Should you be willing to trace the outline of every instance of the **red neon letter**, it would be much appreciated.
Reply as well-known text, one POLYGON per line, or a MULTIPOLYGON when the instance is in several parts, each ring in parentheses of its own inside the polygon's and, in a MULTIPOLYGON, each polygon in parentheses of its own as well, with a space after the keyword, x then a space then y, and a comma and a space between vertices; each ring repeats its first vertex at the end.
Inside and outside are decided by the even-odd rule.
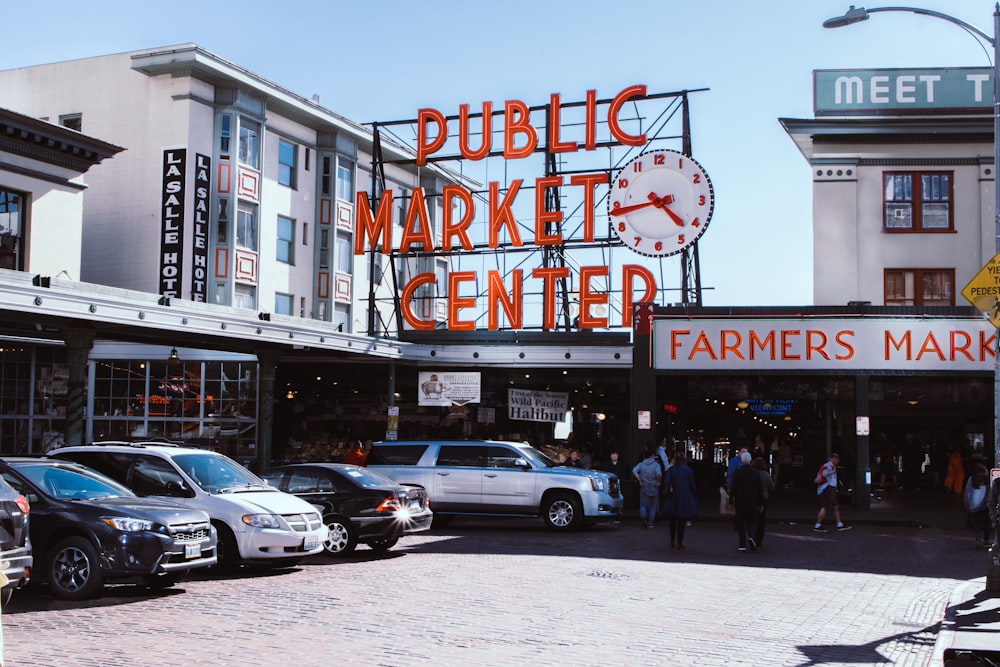
POLYGON ((549 114, 547 122, 547 151, 551 154, 569 152, 574 152, 578 150, 578 145, 574 142, 560 142, 559 136, 561 123, 560 118, 560 98, 559 94, 555 93, 550 96, 550 101, 549 114))
POLYGON ((417 141, 417 150, 416 165, 421 166, 425 165, 427 156, 435 152, 443 146, 447 138, 447 121, 441 112, 434 109, 422 109, 418 111, 417 127, 418 134, 417 141), (432 121, 437 127, 437 132, 433 139, 428 143, 427 124, 432 121))
POLYGON ((641 146, 645 144, 646 140, 646 133, 634 136, 626 133, 621 129, 618 120, 618 116, 621 106, 632 97, 644 97, 646 94, 646 85, 636 85, 622 90, 614 99, 610 105, 608 111, 608 125, 610 132, 614 138, 624 145, 633 146, 641 146))
POLYGON ((417 330, 432 330, 436 327, 434 321, 430 320, 423 320, 416 317, 413 313, 410 307, 414 291, 420 286, 426 284, 434 284, 436 276, 432 273, 422 273, 413 277, 404 287, 400 297, 400 307, 402 316, 407 323, 417 330))
POLYGON ((555 294, 556 280, 560 278, 566 278, 569 274, 569 269, 562 267, 544 267, 532 269, 532 278, 542 278, 543 282, 543 329, 552 329, 555 325, 555 294))
POLYGON ((475 297, 460 297, 459 286, 461 282, 475 282, 476 273, 471 271, 449 273, 448 278, 448 330, 474 330, 476 322, 459 320, 458 313, 461 308, 471 308, 475 306, 475 297))
POLYGON ((526 157, 532 154, 537 146, 538 139, 536 130, 530 125, 530 111, 526 104, 517 100, 510 100, 505 103, 504 155, 505 159, 517 159, 526 157), (527 140, 525 146, 516 149, 514 138, 519 133, 524 134, 527 140))
POLYGON ((580 267, 579 308, 578 323, 579 329, 588 329, 607 328, 608 322, 608 317, 590 317, 590 307, 596 305, 608 305, 608 293, 591 293, 591 279, 595 277, 608 277, 608 267, 604 266, 580 267))
POLYGON ((624 265, 622 271, 622 327, 630 327, 633 313, 633 304, 637 302, 633 300, 633 279, 637 277, 643 281, 645 288, 643 295, 638 301, 638 303, 654 301, 656 291, 656 283, 654 275, 645 267, 638 265, 624 265))
POLYGON ((364 242, 367 237, 370 248, 374 249, 376 245, 376 239, 381 235, 380 252, 387 255, 391 252, 392 218, 392 208, 393 190, 384 190, 380 199, 374 220, 370 209, 367 194, 362 191, 356 192, 356 210, 354 244, 354 255, 364 255, 364 242))
POLYGON ((451 249, 451 236, 458 236, 462 248, 466 250, 473 250, 473 245, 468 235, 467 230, 473 219, 475 211, 471 193, 463 187, 455 185, 447 185, 442 188, 442 250, 447 251, 451 249), (452 201, 455 197, 464 203, 464 212, 456 224, 452 225, 452 201))
POLYGON ((400 242, 399 253, 408 253, 411 243, 419 243, 423 250, 428 251, 433 249, 433 242, 431 236, 429 218, 423 188, 418 188, 413 191, 407 212, 400 242), (418 218, 420 222, 418 230, 413 229, 418 218))
POLYGON ((585 242, 594 242, 594 194, 593 190, 595 186, 608 183, 608 175, 604 174, 583 174, 571 176, 570 181, 571 185, 579 185, 584 187, 583 200, 583 238, 585 242))
POLYGON ((469 104, 461 104, 459 112, 459 146, 462 157, 472 160, 479 160, 487 157, 491 149, 492 135, 491 123, 492 119, 492 102, 485 101, 482 108, 482 141, 478 150, 474 151, 469 147, 469 104))
POLYGON ((561 176, 537 177, 535 188, 535 245, 557 245, 563 242, 561 234, 550 234, 545 231, 546 224, 552 222, 560 222, 563 218, 562 210, 552 211, 545 211, 546 189, 550 187, 558 187, 562 185, 563 180, 561 176))
POLYGON ((499 184, 495 181, 489 182, 489 215, 488 246, 495 249, 498 245, 499 227, 506 227, 512 246, 519 247, 523 245, 516 225, 516 219, 511 209, 512 204, 523 181, 515 178, 511 183, 509 188, 502 201, 498 203, 499 193, 499 184))
POLYGON ((488 312, 488 330, 498 330, 498 313, 496 307, 498 303, 502 306, 511 329, 521 329, 523 325, 523 281, 521 269, 514 269, 511 273, 513 288, 508 300, 506 290, 499 272, 492 270, 488 272, 488 281, 487 302, 488 312))

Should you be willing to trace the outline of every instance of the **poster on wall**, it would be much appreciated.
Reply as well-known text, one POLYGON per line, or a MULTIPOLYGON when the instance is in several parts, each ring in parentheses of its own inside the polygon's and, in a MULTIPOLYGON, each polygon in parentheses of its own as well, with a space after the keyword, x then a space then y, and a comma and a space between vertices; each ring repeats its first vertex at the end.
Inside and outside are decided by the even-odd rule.
POLYGON ((541 422, 561 422, 565 420, 568 407, 568 393, 532 390, 525 390, 510 388, 508 392, 508 416, 510 420, 517 420, 541 422))
POLYGON ((418 376, 418 406, 442 406, 463 405, 480 402, 481 376, 480 372, 420 372, 418 376))

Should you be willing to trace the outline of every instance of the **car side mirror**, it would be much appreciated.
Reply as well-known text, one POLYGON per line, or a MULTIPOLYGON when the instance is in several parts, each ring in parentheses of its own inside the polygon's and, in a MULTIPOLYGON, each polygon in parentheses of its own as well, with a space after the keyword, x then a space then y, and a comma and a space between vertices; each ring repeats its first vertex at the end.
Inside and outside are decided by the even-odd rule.
POLYGON ((514 461, 514 466, 526 470, 530 469, 531 467, 525 458, 519 458, 514 461))
POLYGON ((165 483, 165 487, 166 495, 173 497, 188 497, 189 495, 188 490, 183 482, 175 481, 172 480, 165 483))

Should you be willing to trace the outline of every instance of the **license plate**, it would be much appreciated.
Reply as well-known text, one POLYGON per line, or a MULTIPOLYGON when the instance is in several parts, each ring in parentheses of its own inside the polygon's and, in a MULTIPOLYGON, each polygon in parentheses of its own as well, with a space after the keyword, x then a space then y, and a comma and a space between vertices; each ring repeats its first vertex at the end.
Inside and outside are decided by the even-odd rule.
POLYGON ((201 547, 200 543, 190 543, 185 545, 185 558, 196 558, 201 556, 201 547))
POLYGON ((304 540, 303 548, 308 551, 317 548, 319 545, 319 541, 317 537, 306 537, 304 540))

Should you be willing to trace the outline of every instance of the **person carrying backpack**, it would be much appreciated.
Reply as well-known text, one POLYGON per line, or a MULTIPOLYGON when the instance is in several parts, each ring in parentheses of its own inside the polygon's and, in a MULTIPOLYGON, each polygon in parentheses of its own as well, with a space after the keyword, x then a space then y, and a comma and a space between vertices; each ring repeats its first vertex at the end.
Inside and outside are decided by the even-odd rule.
POLYGON ((822 525, 827 512, 832 510, 836 523, 837 531, 844 531, 852 528, 843 523, 839 510, 837 468, 840 458, 838 453, 831 453, 828 460, 820 469, 815 480, 818 484, 817 491, 820 501, 820 509, 813 530, 817 532, 826 532, 822 525))

